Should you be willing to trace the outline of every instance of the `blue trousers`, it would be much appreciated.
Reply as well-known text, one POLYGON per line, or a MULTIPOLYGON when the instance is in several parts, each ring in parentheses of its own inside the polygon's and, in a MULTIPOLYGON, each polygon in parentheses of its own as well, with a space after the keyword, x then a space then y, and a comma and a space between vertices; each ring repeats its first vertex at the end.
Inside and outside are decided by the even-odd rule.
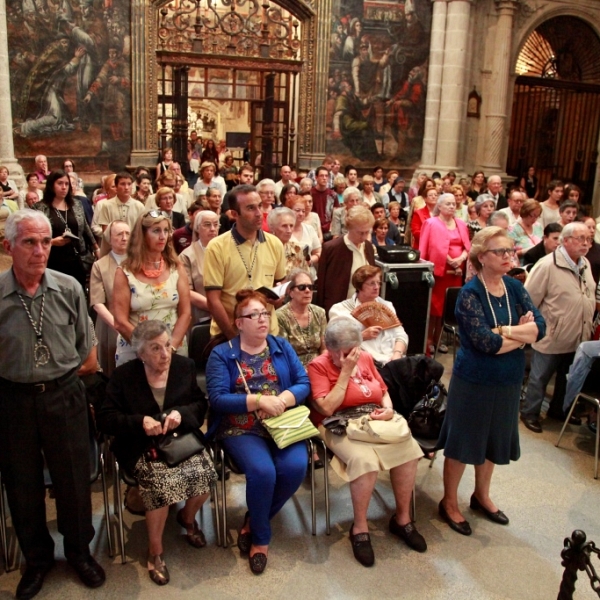
POLYGON ((569 370, 563 408, 566 413, 581 390, 596 358, 600 357, 600 341, 588 341, 580 344, 576 352, 574 360, 569 370))
POLYGON ((529 418, 535 418, 539 417, 547 386, 553 374, 556 373, 556 379, 553 397, 548 412, 549 416, 562 418, 562 408, 565 396, 566 380, 566 375, 574 356, 574 352, 559 354, 546 354, 534 350, 531 363, 531 368, 526 395, 521 411, 522 415, 529 418))
POLYGON ((250 524, 252 535, 252 544, 257 545, 268 545, 271 538, 271 530, 270 521, 300 486, 306 474, 308 459, 306 444, 302 441, 291 445, 284 449, 279 449, 272 439, 247 434, 225 438, 223 442, 226 450, 246 477, 246 501, 250 516, 250 524))

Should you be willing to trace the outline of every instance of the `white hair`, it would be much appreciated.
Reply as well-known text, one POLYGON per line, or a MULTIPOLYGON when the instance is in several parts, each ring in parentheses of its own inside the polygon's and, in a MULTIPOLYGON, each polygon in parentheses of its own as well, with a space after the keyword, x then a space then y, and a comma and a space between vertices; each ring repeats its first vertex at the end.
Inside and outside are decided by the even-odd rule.
POLYGON ((273 179, 264 179, 260 181, 259 181, 256 186, 256 191, 260 193, 260 192, 264 190, 262 189, 268 187, 272 187, 274 191, 276 185, 273 179))
POLYGON ((575 231, 578 227, 586 229, 586 235, 588 231, 587 226, 582 222, 577 221, 568 224, 563 227, 560 237, 560 243, 562 244, 565 238, 574 237, 575 231))
POLYGON ((52 226, 45 214, 38 210, 27 208, 13 213, 7 218, 5 228, 5 238, 13 247, 17 239, 19 231, 19 226, 22 222, 29 221, 34 221, 41 225, 45 225, 48 229, 49 235, 52 236, 52 226))
POLYGON ((442 203, 450 199, 454 200, 455 202, 455 196, 451 193, 444 193, 440 195, 439 195, 435 206, 433 210, 433 216, 438 216, 440 213, 440 207, 442 203))
POLYGON ((360 324, 355 320, 349 317, 342 316, 331 319, 326 329, 324 338, 326 349, 335 351, 355 347, 360 345, 362 341, 362 329, 360 324))
POLYGON ((285 207, 277 207, 272 210, 269 214, 267 219, 269 228, 272 232, 279 223, 281 217, 286 216, 291 216, 295 224, 296 218, 296 213, 292 209, 285 207))
POLYGON ((193 232, 199 235, 199 231, 201 223, 203 218, 210 217, 219 217, 214 211, 206 209, 200 211, 195 215, 194 222, 193 232))
POLYGON ((342 194, 343 201, 347 201, 345 200, 351 195, 356 195, 359 199, 359 201, 361 197, 361 193, 358 188, 353 186, 350 186, 346 188, 342 194))
POLYGON ((131 339, 131 345, 139 359, 146 343, 155 339, 165 333, 172 337, 168 326, 163 321, 155 320, 147 320, 139 323, 132 332, 131 339))

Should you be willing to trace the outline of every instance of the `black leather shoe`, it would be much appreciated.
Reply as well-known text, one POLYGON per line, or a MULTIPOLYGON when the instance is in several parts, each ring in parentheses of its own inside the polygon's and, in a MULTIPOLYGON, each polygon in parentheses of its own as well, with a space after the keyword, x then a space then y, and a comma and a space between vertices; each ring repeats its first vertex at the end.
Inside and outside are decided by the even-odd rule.
POLYGON ((249 557, 249 565, 251 570, 253 574, 258 575, 262 574, 266 568, 267 564, 267 555, 263 553, 258 552, 249 557))
POLYGON ((375 560, 369 533, 363 533, 353 534, 354 523, 353 523, 350 530, 349 535, 354 555, 357 561, 364 566, 369 567, 373 565, 375 560))
POLYGON ((481 510, 486 516, 490 520, 498 524, 505 525, 509 525, 509 519, 503 512, 499 510, 495 512, 491 512, 484 507, 479 501, 475 495, 472 495, 470 501, 470 508, 473 510, 481 510))
POLYGON ((403 540, 411 548, 419 552, 425 552, 427 549, 427 545, 425 540, 421 534, 417 530, 413 522, 410 522, 403 526, 399 525, 396 519, 395 513, 391 518, 389 524, 389 531, 403 540))
POLYGON ((92 556, 88 555, 89 556, 81 556, 74 558, 68 558, 67 561, 76 572, 80 579, 87 587, 94 588, 100 587, 105 581, 105 573, 103 569, 95 560, 92 556))
POLYGON ((537 418, 527 417, 521 414, 520 419, 522 421, 526 428, 536 433, 542 433, 542 428, 541 424, 537 418))
POLYGON ((238 533, 237 545, 239 549, 241 554, 249 554, 252 542, 252 535, 250 531, 242 534, 242 530, 248 522, 249 518, 249 512, 246 512, 244 519, 244 522, 238 533))
POLYGON ((450 527, 452 529, 458 533, 467 536, 471 536, 472 532, 469 522, 465 520, 466 521, 457 522, 452 520, 447 513, 442 501, 440 501, 438 508, 439 515, 450 527))
POLYGON ((27 600, 37 595, 41 589, 46 575, 54 565, 54 561, 46 567, 27 567, 16 589, 16 598, 19 600, 27 600))

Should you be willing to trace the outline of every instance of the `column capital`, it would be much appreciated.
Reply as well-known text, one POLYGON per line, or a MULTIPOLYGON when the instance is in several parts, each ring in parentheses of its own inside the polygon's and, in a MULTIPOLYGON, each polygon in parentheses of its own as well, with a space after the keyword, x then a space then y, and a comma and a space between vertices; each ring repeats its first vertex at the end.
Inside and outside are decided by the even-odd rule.
POLYGON ((514 14, 519 6, 519 0, 495 0, 496 7, 499 14, 514 14))

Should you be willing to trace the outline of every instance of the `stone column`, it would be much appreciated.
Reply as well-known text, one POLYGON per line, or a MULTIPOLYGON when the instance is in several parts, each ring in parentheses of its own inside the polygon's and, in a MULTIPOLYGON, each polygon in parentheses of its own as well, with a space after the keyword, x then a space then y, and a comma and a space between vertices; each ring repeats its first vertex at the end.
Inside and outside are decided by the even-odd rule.
POLYGON ((132 115, 132 147, 130 163, 132 167, 141 166, 154 166, 157 161, 157 147, 152 148, 149 127, 156 129, 157 125, 154 118, 155 113, 152 109, 154 105, 154 96, 156 90, 149 92, 149 81, 155 83, 148 72, 148 62, 154 53, 153 35, 149 35, 147 24, 147 11, 155 10, 154 5, 143 0, 131 0, 131 25, 132 29, 131 50, 131 93, 132 115))
MULTIPOLYGON (((332 10, 332 0, 319 0, 318 5, 318 12, 316 18, 313 57, 309 54, 303 57, 305 61, 313 61, 312 88, 313 107, 305 106, 306 112, 302 111, 302 101, 299 117, 299 132, 305 134, 308 144, 298 155, 298 163, 301 168, 311 168, 321 164, 326 152, 326 112, 331 20, 332 10), (312 122, 309 112, 313 111, 312 122)), ((301 87, 305 80, 306 74, 300 78, 301 87)))
POLYGON ((426 109, 424 129, 421 169, 433 166, 436 162, 436 155, 440 106, 442 78, 446 29, 447 0, 433 0, 433 8, 431 30, 431 35, 427 89, 426 109))
POLYGON ((512 39, 513 18, 517 7, 517 0, 497 0, 498 19, 496 29, 493 56, 492 72, 487 90, 488 98, 484 100, 486 104, 486 112, 484 156, 482 166, 489 174, 505 172, 505 159, 503 155, 507 133, 507 105, 512 39))
POLYGON ((459 168, 459 149, 465 116, 466 90, 467 51, 469 32, 471 0, 450 0, 448 4, 445 43, 443 72, 441 88, 441 97, 435 163, 439 170, 454 170, 459 168))
POLYGON ((0 164, 9 168, 9 177, 14 180, 19 187, 24 184, 24 175, 23 170, 17 161, 14 155, 14 149, 12 125, 12 112, 10 87, 8 44, 6 5, 5 0, 0 0, 0 164))

